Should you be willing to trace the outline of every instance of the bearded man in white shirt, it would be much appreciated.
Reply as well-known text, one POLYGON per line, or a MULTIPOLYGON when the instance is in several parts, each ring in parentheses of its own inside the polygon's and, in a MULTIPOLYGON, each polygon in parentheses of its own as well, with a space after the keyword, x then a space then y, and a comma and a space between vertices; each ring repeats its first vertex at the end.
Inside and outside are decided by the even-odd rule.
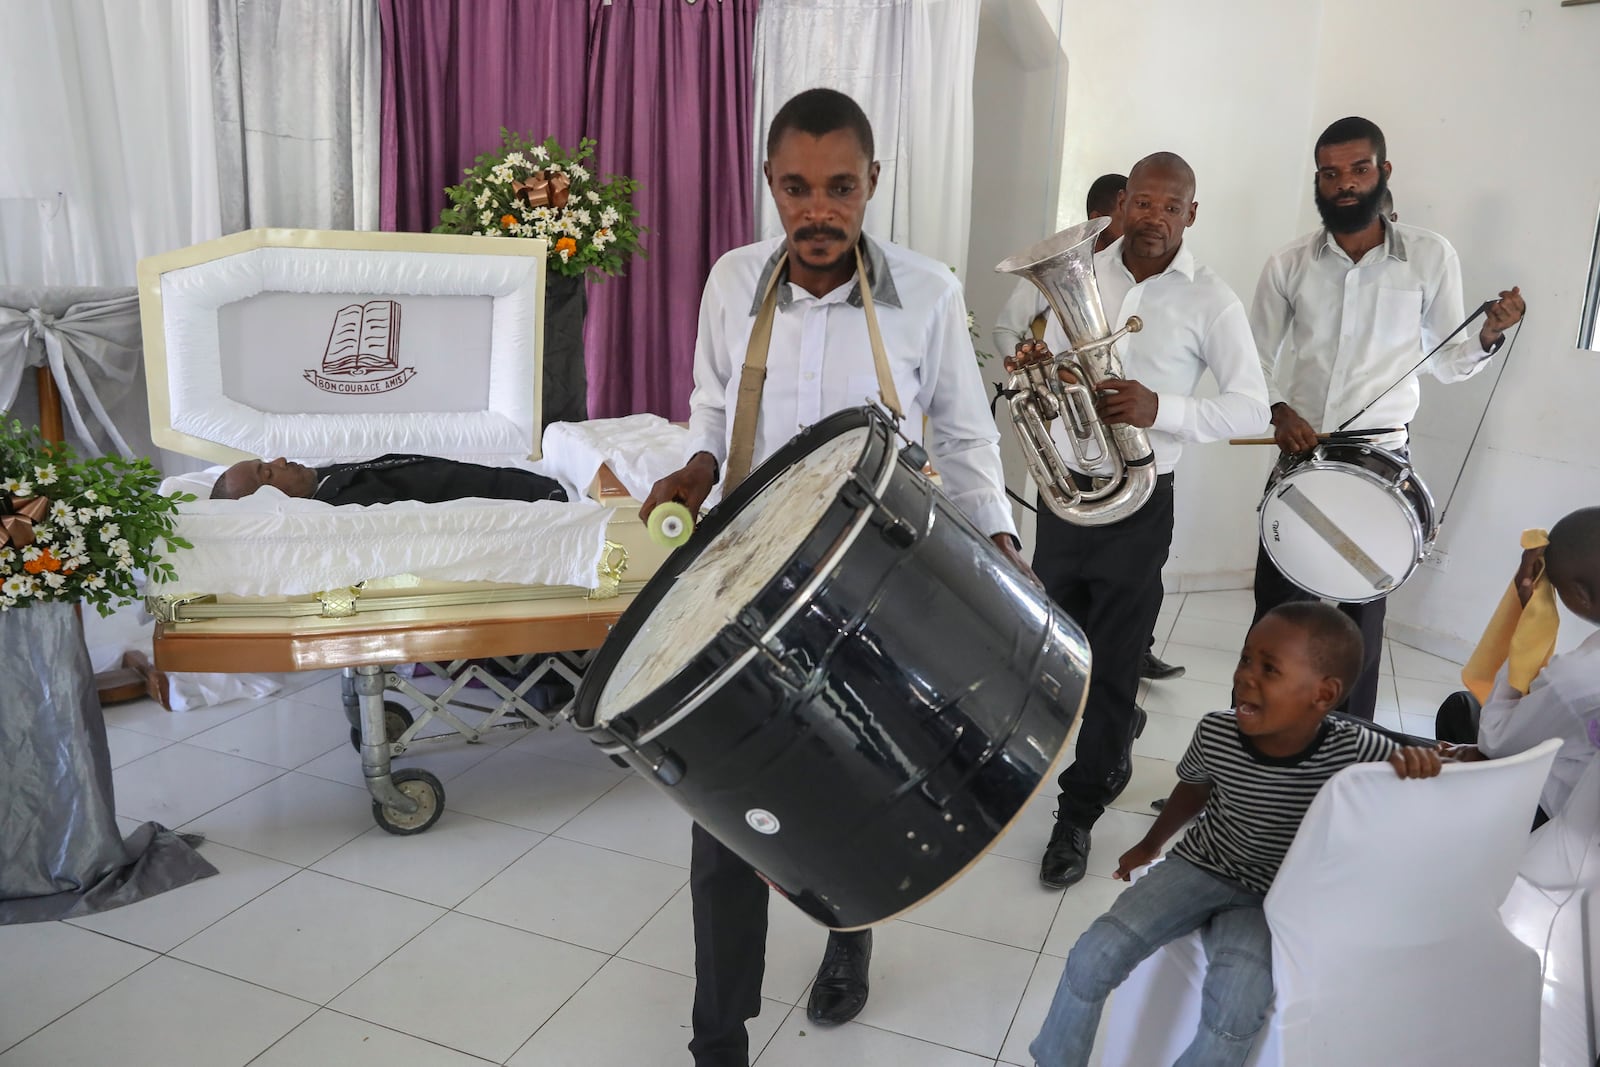
MULTIPOLYGON (((1131 774, 1131 748, 1142 717, 1135 704, 1140 667, 1163 595, 1161 573, 1173 535, 1173 473, 1186 443, 1208 442, 1257 429, 1267 418, 1266 390, 1243 304, 1220 277, 1197 262, 1183 241, 1197 214, 1194 172, 1180 156, 1164 152, 1145 157, 1130 172, 1124 198, 1124 235, 1094 257, 1096 282, 1109 323, 1118 326, 1137 313, 1144 328, 1119 343, 1125 378, 1100 382, 1099 414, 1106 422, 1130 424, 1148 430, 1158 475, 1150 500, 1132 516, 1102 527, 1067 524, 1040 502, 1033 567, 1054 600, 1085 629, 1092 651, 1090 685, 1072 764, 1060 775, 1057 822, 1041 863, 1040 882, 1050 888, 1066 888, 1084 877, 1092 825, 1125 787, 1131 774), (1204 399, 1193 394, 1207 370, 1217 382, 1218 396, 1204 399)), ((1051 320, 1042 343, 1019 344, 1016 357, 1028 361, 1068 347, 1059 322, 1051 320)), ((1059 424, 1052 427, 1057 446, 1070 465, 1073 455, 1059 424)), ((1080 471, 1080 487, 1088 488, 1087 471, 1080 471)))
MULTIPOLYGON (((1406 373, 1457 326, 1464 317, 1459 259, 1453 247, 1440 235, 1386 218, 1381 207, 1392 169, 1382 131, 1368 119, 1351 116, 1329 125, 1315 145, 1314 199, 1325 226, 1271 255, 1257 285, 1250 320, 1268 385, 1275 440, 1281 451, 1280 468, 1318 446, 1318 434, 1337 430, 1370 403, 1371 407, 1347 429, 1393 429, 1368 440, 1381 447, 1408 454, 1408 426, 1421 401, 1417 372, 1406 373), (1374 403, 1385 387, 1400 383, 1374 403)), ((1440 349, 1420 369, 1447 383, 1467 379, 1482 370, 1526 308, 1515 286, 1499 294, 1480 330, 1440 349)), ((1361 628, 1366 649, 1362 675, 1341 710, 1371 722, 1375 710, 1386 599, 1340 606, 1361 628)), ((1281 602, 1316 598, 1289 581, 1259 547, 1255 581, 1255 621, 1281 602)))
MULTIPOLYGON (((709 495, 730 452, 741 368, 769 278, 781 270, 753 453, 755 466, 810 424, 879 392, 855 259, 859 246, 894 384, 906 410, 902 430, 919 437, 926 414, 929 451, 949 496, 1024 574, 1033 577, 1021 556, 1004 484, 995 426, 970 340, 960 284, 945 264, 861 234, 865 209, 879 178, 869 121, 853 99, 831 90, 815 89, 797 95, 776 114, 769 131, 764 172, 786 236, 733 250, 714 265, 703 294, 696 349, 687 464, 655 485, 640 514, 675 499, 695 513, 709 495)), ((760 1013, 769 889, 753 869, 696 824, 693 831, 690 881, 696 946, 696 987, 690 1050, 698 1067, 748 1064, 746 1021, 760 1013)), ((806 1011, 813 1022, 840 1023, 855 1017, 867 1001, 872 932, 832 933, 806 1011)))

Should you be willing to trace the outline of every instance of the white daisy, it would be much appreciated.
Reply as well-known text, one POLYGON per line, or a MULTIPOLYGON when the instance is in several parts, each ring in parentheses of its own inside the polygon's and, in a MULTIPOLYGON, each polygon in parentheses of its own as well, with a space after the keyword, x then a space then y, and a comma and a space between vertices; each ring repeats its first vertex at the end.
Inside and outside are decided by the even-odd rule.
POLYGON ((74 513, 72 508, 64 502, 58 501, 52 505, 50 514, 52 518, 59 522, 64 521, 68 521, 72 518, 74 513))
POLYGON ((44 582, 47 587, 51 589, 59 589, 65 585, 66 580, 64 576, 57 572, 50 572, 46 571, 42 576, 44 582))
POLYGON ((569 169, 573 178, 579 181, 587 181, 590 177, 590 173, 584 167, 577 163, 572 163, 569 169))
POLYGON ((84 578, 83 583, 86 588, 94 590, 100 590, 106 587, 105 579, 100 574, 91 574, 84 578))
POLYGON ((114 523, 106 523, 101 526, 98 532, 99 536, 102 541, 109 541, 118 537, 120 533, 120 528, 118 524, 114 523))
POLYGON ((40 485, 49 485, 54 483, 57 478, 57 472, 54 464, 49 464, 43 467, 34 467, 35 478, 40 485))
POLYGON ((26 595, 27 582, 25 576, 16 575, 7 579, 0 588, 0 593, 13 598, 26 595))
POLYGON ((97 501, 97 496, 95 490, 86 490, 82 495, 85 500, 92 503, 97 501))
POLYGON ((541 145, 530 147, 529 153, 536 159, 540 161, 545 161, 549 159, 548 151, 541 145))

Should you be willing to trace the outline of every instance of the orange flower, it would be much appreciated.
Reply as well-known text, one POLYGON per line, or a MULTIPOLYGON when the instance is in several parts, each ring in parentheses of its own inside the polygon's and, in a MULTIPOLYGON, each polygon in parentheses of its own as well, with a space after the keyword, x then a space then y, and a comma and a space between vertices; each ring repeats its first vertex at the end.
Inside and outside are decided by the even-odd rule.
POLYGON ((38 574, 44 571, 54 572, 60 570, 62 566, 61 561, 47 548, 42 550, 39 556, 32 560, 24 563, 24 570, 31 574, 38 574))
POLYGON ((556 243, 556 250, 558 253, 564 251, 570 254, 575 254, 577 250, 577 243, 572 237, 562 237, 556 243))
POLYGON ((517 219, 512 214, 508 213, 500 218, 501 226, 508 229, 517 223, 517 219))

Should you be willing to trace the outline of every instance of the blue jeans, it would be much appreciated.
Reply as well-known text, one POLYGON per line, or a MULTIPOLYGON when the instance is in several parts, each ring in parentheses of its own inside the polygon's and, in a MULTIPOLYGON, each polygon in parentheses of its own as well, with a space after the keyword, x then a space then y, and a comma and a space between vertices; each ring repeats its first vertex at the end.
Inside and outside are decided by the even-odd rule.
POLYGON ((1145 959, 1167 943, 1199 928, 1208 963, 1202 990, 1200 1027, 1175 1067, 1235 1067, 1244 1063, 1272 1005, 1271 941, 1262 906, 1263 897, 1177 857, 1169 856, 1122 893, 1109 911, 1088 928, 1070 952, 1044 1025, 1028 1050, 1041 1067, 1083 1067, 1088 1063, 1105 998, 1145 959))

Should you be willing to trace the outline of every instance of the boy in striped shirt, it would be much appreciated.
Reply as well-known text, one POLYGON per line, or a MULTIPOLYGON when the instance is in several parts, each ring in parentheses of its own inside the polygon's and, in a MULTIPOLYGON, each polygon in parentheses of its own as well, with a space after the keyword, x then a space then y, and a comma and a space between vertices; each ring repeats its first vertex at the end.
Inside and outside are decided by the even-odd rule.
POLYGON ((1271 947, 1262 902, 1304 816, 1320 787, 1340 769, 1355 763, 1388 760, 1401 777, 1424 778, 1439 774, 1442 759, 1435 749, 1403 746, 1348 720, 1327 718, 1359 677, 1363 638, 1355 624, 1337 608, 1311 600, 1280 605, 1263 616, 1249 632, 1234 675, 1235 710, 1206 714, 1176 772, 1180 780, 1147 835, 1121 857, 1115 876, 1126 881, 1133 870, 1155 860, 1168 840, 1196 815, 1201 816, 1170 854, 1119 897, 1110 911, 1092 924, 1071 950, 1045 1022, 1029 1050, 1040 1067, 1086 1066, 1105 999, 1139 963, 1167 942, 1199 929, 1208 958, 1199 1028, 1179 1063, 1183 1067, 1243 1065, 1272 1004, 1271 947))

